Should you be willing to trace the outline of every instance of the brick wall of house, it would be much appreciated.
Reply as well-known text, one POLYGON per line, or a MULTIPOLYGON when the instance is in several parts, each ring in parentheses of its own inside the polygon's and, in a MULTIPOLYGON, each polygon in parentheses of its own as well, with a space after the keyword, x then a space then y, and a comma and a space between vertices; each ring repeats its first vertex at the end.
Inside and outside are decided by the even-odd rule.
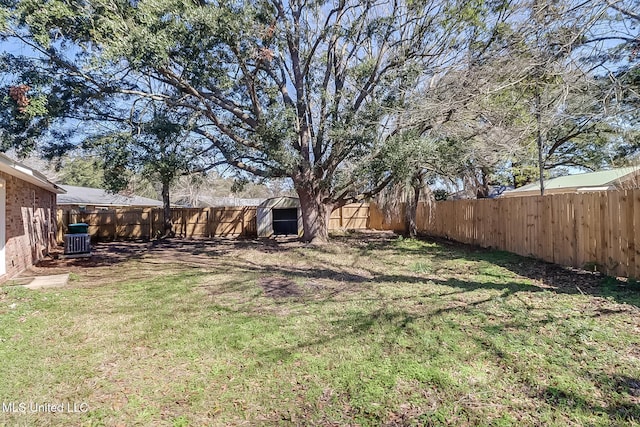
POLYGON ((56 194, 10 175, 0 172, 0 177, 6 181, 6 238, 5 253, 6 273, 4 280, 13 277, 43 258, 55 244, 56 210, 56 194))

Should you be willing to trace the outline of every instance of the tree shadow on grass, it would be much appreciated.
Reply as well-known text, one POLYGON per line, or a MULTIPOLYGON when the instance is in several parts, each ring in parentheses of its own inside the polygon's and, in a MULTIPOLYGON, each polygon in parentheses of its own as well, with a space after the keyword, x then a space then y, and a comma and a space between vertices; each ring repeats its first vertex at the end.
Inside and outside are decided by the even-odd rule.
MULTIPOLYGON (((351 235, 335 237, 330 245, 314 246, 311 253, 303 252, 293 256, 308 255, 313 263, 323 267, 313 267, 289 265, 262 265, 259 260, 232 260, 240 270, 282 275, 303 280, 314 281, 328 279, 348 285, 396 282, 413 284, 429 281, 469 292, 481 289, 508 289, 510 293, 548 291, 565 294, 584 294, 598 297, 611 298, 617 302, 640 307, 640 288, 631 281, 626 282, 597 273, 564 267, 502 251, 498 251, 454 243, 442 240, 404 240, 391 233, 355 233, 351 235), (385 256, 428 256, 433 266, 444 265, 453 260, 481 263, 506 269, 518 277, 534 281, 530 286, 512 281, 505 283, 501 273, 493 273, 488 269, 481 274, 489 278, 494 274, 497 280, 482 282, 467 279, 449 278, 442 280, 437 274, 381 274, 373 268, 365 268, 355 272, 347 266, 332 263, 326 259, 318 260, 313 258, 313 252, 339 256, 345 248, 356 251, 360 256, 374 256, 378 259, 385 256)), ((201 243, 184 243, 179 250, 214 257, 222 256, 234 250, 249 249, 267 253, 290 253, 294 250, 311 246, 289 237, 280 241, 276 239, 219 239, 213 242, 201 243)), ((464 265, 452 269, 465 270, 464 265)))
MULTIPOLYGON (((630 290, 625 283, 593 273, 566 268, 505 252, 488 250, 440 241, 421 241, 420 245, 409 241, 394 240, 392 235, 384 234, 369 242, 360 238, 344 237, 339 238, 339 244, 361 252, 365 255, 375 255, 378 259, 388 253, 394 255, 410 255, 418 259, 422 255, 428 256, 433 265, 445 265, 453 260, 483 263, 489 268, 481 274, 489 280, 481 282, 466 278, 453 277, 442 278, 438 271, 421 274, 380 274, 380 269, 364 267, 356 269, 312 256, 316 252, 340 255, 341 249, 331 245, 314 247, 312 252, 292 253, 291 250, 307 247, 303 243, 290 239, 280 242, 269 239, 258 239, 202 241, 192 240, 163 242, 152 247, 153 256, 159 255, 172 262, 190 261, 195 265, 210 265, 213 259, 223 260, 223 264, 215 264, 216 268, 231 274, 243 274, 280 276, 295 280, 307 287, 307 291, 322 291, 322 283, 331 282, 335 284, 324 295, 325 299, 330 299, 343 292, 354 291, 384 283, 401 283, 411 284, 430 283, 458 289, 463 293, 479 290, 507 290, 509 294, 525 291, 530 292, 549 291, 559 293, 575 294, 579 293, 602 297, 610 297, 617 301, 640 307, 640 293, 630 290), (261 263, 260 259, 247 259, 231 256, 233 251, 245 249, 256 250, 267 253, 287 253, 294 257, 306 257, 312 266, 285 262, 281 265, 261 263), (527 285, 507 277, 502 273, 489 271, 492 266, 503 268, 513 273, 513 278, 530 279, 534 283, 527 285)), ((455 275, 469 266, 454 266, 444 273, 455 275)))
MULTIPOLYGON (((372 333, 385 345, 396 346, 396 338, 414 324, 452 313, 462 313, 468 318, 483 309, 483 305, 498 299, 517 297, 522 293, 545 292, 564 294, 583 294, 600 297, 609 297, 616 302, 624 302, 636 307, 616 306, 595 302, 588 312, 571 312, 570 317, 585 318, 627 313, 639 307, 635 297, 622 289, 607 289, 607 278, 600 275, 561 267, 508 253, 441 243, 425 247, 409 246, 406 250, 390 241, 372 249, 364 242, 358 250, 370 252, 378 257, 390 252, 396 255, 429 256, 434 264, 449 262, 453 259, 486 265, 490 269, 478 275, 463 271, 452 277, 440 277, 436 274, 421 274, 386 272, 379 268, 361 268, 359 272, 338 262, 312 260, 312 267, 290 263, 279 265, 263 265, 259 260, 223 259, 230 274, 251 273, 256 278, 248 287, 259 285, 259 277, 272 277, 270 284, 275 280, 288 280, 283 289, 274 289, 279 303, 285 304, 294 315, 297 308, 305 309, 314 304, 336 304, 351 302, 351 306, 363 308, 336 314, 335 319, 326 321, 329 327, 299 341, 291 340, 266 348, 256 349, 256 356, 266 361, 291 360, 302 349, 316 351, 331 347, 335 341, 356 340, 366 343, 372 333), (433 308, 419 300, 436 296, 443 297, 471 293, 476 291, 492 291, 476 293, 471 298, 451 299, 433 308), (397 295, 376 293, 379 286, 385 284, 395 286, 413 285, 406 294, 397 295), (514 274, 492 273, 491 266, 503 268, 514 274), (296 292, 279 292, 286 289, 296 283, 296 292), (322 288, 325 282, 333 282, 332 288, 322 288), (404 300, 400 306, 395 303, 404 300)), ((638 410, 628 396, 635 392, 636 379, 626 378, 627 390, 621 399, 608 399, 600 406, 589 399, 558 388, 536 385, 530 397, 545 405, 557 407, 561 411, 585 411, 595 414, 605 414, 613 421, 638 421, 638 410)), ((536 318, 527 318, 527 298, 521 298, 524 304, 519 317, 513 319, 508 312, 493 320, 496 324, 480 326, 481 335, 509 335, 513 330, 525 331, 543 327, 547 324, 566 320, 566 314, 554 314, 552 308, 546 314, 543 307, 535 307, 539 312, 536 318)), ((517 363, 502 348, 491 348, 491 340, 477 343, 507 364, 517 363)), ((234 313, 244 313, 262 302, 243 303, 260 298, 254 294, 241 304, 234 306, 225 305, 224 309, 234 313)), ((593 383, 605 393, 620 380, 602 379, 593 383)), ((220 287, 215 298, 224 298, 224 287, 220 287)), ((330 248, 316 250, 341 253, 330 248)), ((268 288, 263 296, 269 296, 268 288)), ((455 322, 449 316, 446 321, 455 322)))
MULTIPOLYGON (((578 272, 506 253, 448 246, 440 244, 422 249, 410 248, 411 254, 420 255, 425 253, 432 257, 435 263, 449 261, 453 258, 499 266, 514 273, 513 280, 504 275, 485 272, 482 281, 475 280, 473 273, 467 277, 436 277, 432 275, 405 273, 386 273, 374 268, 364 268, 357 272, 337 262, 313 263, 314 267, 286 263, 282 265, 263 265, 260 261, 221 256, 223 249, 208 254, 208 244, 196 243, 179 246, 177 250, 188 255, 201 256, 206 260, 223 259, 217 273, 230 276, 228 282, 197 285, 210 291, 212 306, 224 302, 215 309, 231 313, 254 313, 261 297, 273 298, 277 304, 284 304, 288 312, 294 314, 298 308, 305 309, 314 304, 336 304, 350 302, 364 309, 343 313, 328 322, 329 327, 306 339, 283 343, 264 349, 256 349, 256 356, 266 361, 289 360, 303 349, 319 349, 331 346, 337 340, 368 340, 369 334, 375 334, 388 346, 396 345, 396 337, 418 322, 452 313, 471 315, 487 303, 525 292, 589 293, 598 296, 604 296, 600 286, 603 278, 589 273, 578 272), (475 292, 479 290, 494 291, 487 293, 479 293, 471 298, 447 301, 437 307, 430 307, 421 300, 436 296, 444 297, 475 292), (382 295, 375 293, 381 284, 391 284, 395 286, 413 285, 410 291, 403 295, 382 295), (593 283, 588 287, 582 279, 577 286, 576 280, 584 275, 593 283), (227 299, 232 293, 242 298, 235 303, 227 299), (532 284, 522 283, 522 278, 534 279, 532 284), (327 282, 334 284, 331 288, 324 288, 320 285, 327 282), (443 291, 434 293, 434 284, 443 291), (399 300, 403 300, 401 305, 395 305, 399 300), (425 284, 423 292, 420 284, 425 284)), ((600 407, 579 396, 569 396, 567 391, 548 388, 531 396, 542 402, 571 410, 582 408, 593 413, 606 413, 614 420, 636 420, 638 411, 624 399, 600 407)), ((543 326, 547 323, 558 321, 557 317, 541 315, 538 319, 511 319, 506 313, 497 325, 487 325, 486 333, 494 335, 504 334, 516 329, 525 330, 543 326)), ((605 306, 575 316, 603 316, 624 312, 605 306)), ((496 348, 495 355, 499 358, 509 358, 507 354, 496 348)), ((393 245, 389 250, 402 254, 403 249, 393 245)), ((385 252, 389 242, 374 250, 385 252)), ((598 387, 606 388, 608 383, 600 380, 598 387)), ((244 242, 247 248, 256 249, 250 242, 244 242)), ((616 294, 616 302, 622 297, 616 294)))
POLYGON ((618 423, 636 423, 640 422, 640 407, 636 394, 636 389, 630 388, 629 384, 636 384, 640 383, 638 379, 633 378, 622 375, 613 375, 598 382, 599 388, 606 397, 612 400, 612 404, 608 406, 604 406, 593 403, 574 392, 557 386, 548 386, 539 391, 531 397, 537 398, 559 409, 581 410, 596 414, 606 414, 610 421, 616 425, 621 425, 618 423))
POLYGON ((476 246, 466 245, 439 239, 424 239, 423 241, 437 244, 437 248, 429 248, 428 253, 432 256, 434 262, 444 262, 456 257, 463 261, 482 262, 506 269, 518 276, 533 280, 534 286, 554 292, 565 294, 581 294, 612 299, 619 303, 629 304, 640 308, 640 285, 634 280, 620 280, 613 277, 606 276, 598 272, 591 272, 579 269, 558 265, 535 259, 521 256, 508 252, 481 248, 476 246))
POLYGON ((132 241, 122 242, 108 242, 92 244, 90 255, 81 257, 64 257, 63 248, 59 247, 52 250, 49 256, 41 260, 35 265, 27 270, 26 274, 31 274, 35 275, 64 273, 70 271, 76 272, 83 269, 87 269, 114 266, 124 263, 128 261, 142 258, 149 251, 150 243, 145 241, 132 241))
MULTIPOLYGON (((514 330, 534 332, 538 329, 561 318, 544 317, 537 319, 512 320, 506 316, 497 323, 479 328, 486 333, 478 334, 478 330, 458 323, 452 318, 445 323, 453 330, 468 335, 470 341, 475 342, 493 356, 498 364, 503 364, 508 372, 524 372, 511 379, 516 387, 542 406, 549 406, 561 413, 581 413, 606 416, 613 424, 640 421, 640 380, 632 377, 601 372, 591 381, 605 399, 592 398, 571 390, 538 382, 527 374, 529 368, 521 364, 526 351, 516 357, 506 349, 500 348, 491 340, 483 339, 489 336, 503 335, 507 338, 514 330)), ((397 345, 406 357, 407 351, 420 351, 420 358, 451 358, 452 363, 465 363, 464 355, 455 353, 454 347, 447 346, 448 342, 414 350, 398 341, 397 336, 415 337, 430 319, 452 312, 466 312, 470 314, 479 306, 496 298, 502 298, 509 293, 508 286, 503 293, 459 306, 439 308, 418 313, 386 304, 370 310, 350 311, 330 321, 331 328, 323 330, 311 338, 295 343, 291 341, 257 352, 257 356, 271 362, 292 360, 302 350, 314 352, 329 348, 340 348, 341 344, 336 345, 336 341, 359 343, 365 346, 372 342, 393 354, 397 345)), ((592 315, 581 313, 575 317, 588 317, 592 315)), ((575 375, 583 375, 578 368, 575 375)), ((442 337, 450 336, 444 331, 442 337)), ((527 351, 536 351, 534 346, 527 351)), ((440 329, 443 324, 438 322, 440 329)))
POLYGON ((594 273, 563 267, 501 251, 491 250, 434 239, 422 240, 401 240, 391 233, 355 233, 351 235, 335 237, 331 245, 314 246, 303 243, 294 238, 274 239, 230 239, 218 238, 209 240, 185 239, 172 239, 149 242, 109 242, 96 245, 91 258, 44 260, 37 268, 39 274, 53 274, 58 271, 113 266, 127 261, 150 257, 166 263, 184 263, 195 266, 221 267, 212 260, 221 260, 230 272, 278 275, 309 282, 310 286, 316 286, 318 281, 334 281, 348 289, 356 285, 368 286, 378 283, 400 283, 417 284, 428 281, 469 292, 481 289, 508 289, 511 294, 522 291, 533 292, 546 290, 558 293, 579 294, 610 298, 618 302, 640 307, 640 289, 633 280, 626 282, 594 273), (380 268, 362 267, 355 268, 313 256, 317 253, 341 256, 347 250, 362 257, 372 257, 371 262, 387 257, 410 256, 418 262, 424 256, 436 270, 424 273, 390 274, 380 273, 380 268), (312 266, 286 262, 282 265, 261 264, 260 259, 248 260, 233 256, 235 251, 252 250, 269 254, 285 253, 298 258, 306 257, 312 266), (462 264, 456 265, 457 260, 461 262, 484 263, 488 268, 481 273, 488 280, 481 283, 464 277, 457 277, 469 267, 462 264), (499 272, 494 274, 490 269, 493 265, 511 271, 515 277, 530 279, 534 282, 529 286, 512 281, 499 272), (451 265, 440 272, 439 267, 451 265), (311 251, 298 251, 312 247, 311 251), (493 274, 496 278, 495 282, 490 279, 493 274))

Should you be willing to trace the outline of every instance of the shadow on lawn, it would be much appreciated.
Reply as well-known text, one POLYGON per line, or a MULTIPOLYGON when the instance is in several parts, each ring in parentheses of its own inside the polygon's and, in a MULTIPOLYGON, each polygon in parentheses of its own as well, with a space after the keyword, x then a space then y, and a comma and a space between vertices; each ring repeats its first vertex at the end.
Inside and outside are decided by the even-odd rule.
POLYGON ((549 386, 539 391, 535 397, 553 406, 561 408, 579 409, 594 413, 606 413, 611 421, 615 421, 636 422, 640 421, 640 407, 637 403, 633 401, 633 396, 638 396, 637 391, 637 386, 640 382, 639 380, 623 375, 615 375, 603 379, 598 383, 603 394, 614 401, 612 405, 606 406, 595 405, 583 397, 572 391, 558 387, 549 386))
MULTIPOLYGON (((133 259, 140 259, 149 255, 164 263, 184 263, 194 266, 211 266, 211 260, 224 257, 224 265, 239 272, 287 276, 296 279, 311 281, 330 279, 342 285, 363 285, 387 282, 416 283, 428 281, 469 292, 479 289, 507 290, 511 294, 522 291, 533 292, 545 290, 559 293, 588 295, 612 298, 616 301, 640 307, 640 288, 634 281, 624 282, 599 274, 567 268, 501 251, 496 251, 434 239, 424 240, 403 240, 388 232, 369 232, 334 237, 331 244, 324 246, 312 246, 291 237, 272 239, 237 239, 219 238, 203 240, 177 239, 158 240, 150 242, 109 242, 96 244, 91 258, 53 259, 42 261, 37 267, 43 272, 50 273, 57 270, 112 266, 133 259), (381 261, 388 256, 410 256, 418 261, 424 256, 435 269, 427 274, 380 274, 377 268, 360 268, 356 271, 348 266, 333 264, 325 259, 315 257, 315 253, 340 256, 347 250, 363 258, 373 256, 372 261, 381 261), (531 279, 534 283, 528 286, 516 283, 477 282, 471 277, 459 277, 466 267, 453 265, 441 275, 437 266, 450 264, 455 261, 485 263, 487 267, 497 266, 508 270, 519 277, 531 279), (240 259, 229 255, 241 250, 253 250, 267 254, 291 254, 296 257, 307 257, 313 265, 322 265, 322 268, 290 265, 264 265, 259 259, 253 260, 240 259)), ((483 275, 488 278, 492 275, 491 271, 484 271, 483 275)))
MULTIPOLYGON (((633 282, 624 282, 603 275, 564 267, 501 251, 491 250, 439 240, 417 240, 417 245, 405 245, 391 233, 356 233, 351 236, 336 236, 328 246, 311 246, 290 237, 275 239, 237 239, 189 240, 175 239, 153 242, 148 247, 149 252, 173 262, 189 261, 195 264, 208 263, 214 258, 222 257, 235 251, 254 250, 268 254, 294 253, 296 257, 308 257, 313 264, 322 263, 322 268, 303 266, 262 264, 259 259, 253 260, 226 257, 224 264, 230 273, 236 272, 267 274, 271 277, 281 275, 293 279, 306 280, 311 287, 317 286, 314 281, 329 279, 343 285, 344 289, 335 289, 326 296, 330 298, 341 292, 350 290, 353 286, 389 282, 414 284, 429 281, 449 287, 460 288, 462 293, 482 289, 506 290, 510 295, 521 291, 532 292, 547 291, 569 294, 584 294, 600 297, 611 298, 620 303, 625 303, 640 307, 640 288, 633 288, 633 282), (344 249, 355 250, 361 256, 374 256, 379 259, 387 254, 394 256, 428 257, 430 262, 436 266, 455 260, 480 263, 484 262, 487 267, 497 266, 508 270, 518 277, 530 279, 535 283, 529 285, 513 282, 479 282, 465 278, 441 278, 437 271, 429 274, 380 274, 373 268, 360 268, 357 273, 347 266, 329 263, 326 259, 320 260, 313 256, 314 252, 339 256, 344 249), (298 250, 313 247, 311 252, 298 250)), ((133 248, 134 256, 140 256, 139 250, 133 248)), ((486 270, 483 274, 487 278, 493 274, 486 270)), ((466 268, 453 266, 453 270, 466 268)))
MULTIPOLYGON (((624 281, 598 273, 557 265, 507 252, 481 248, 440 239, 421 239, 425 246, 416 248, 400 248, 396 250, 409 255, 429 255, 433 264, 444 263, 458 258, 462 261, 483 262, 488 266, 496 266, 506 269, 520 277, 534 280, 533 286, 526 286, 516 285, 527 291, 546 290, 564 294, 582 294, 599 297, 612 298, 619 303, 624 303, 640 307, 640 285, 634 280, 624 281)), ((500 288, 500 284, 466 282, 450 279, 449 286, 456 286, 466 288, 500 288)), ((490 276, 491 272, 483 274, 490 276)))
POLYGON ((555 406, 562 408, 568 407, 574 410, 578 409, 594 413, 606 413, 612 422, 636 422, 640 421, 640 407, 636 404, 629 402, 618 402, 617 404, 606 407, 591 404, 583 398, 571 392, 553 387, 549 387, 542 392, 541 399, 555 406))
MULTIPOLYGON (((569 269, 507 253, 439 242, 404 247, 391 239, 371 242, 341 238, 336 245, 316 248, 311 252, 290 250, 308 247, 298 241, 163 241, 147 247, 121 248, 117 253, 139 258, 150 252, 174 262, 190 260, 195 282, 201 276, 204 281, 196 286, 206 289, 213 298, 211 308, 217 311, 243 314, 261 307, 265 301, 253 305, 252 301, 265 297, 274 299, 287 315, 315 304, 334 304, 336 311, 342 302, 352 302, 363 309, 338 313, 329 323, 330 327, 301 342, 281 344, 258 352, 258 356, 270 361, 290 359, 303 348, 323 348, 338 340, 367 340, 372 332, 388 346, 397 346, 397 337, 405 333, 413 334, 412 326, 436 317, 443 318, 445 322, 454 322, 451 317, 443 317, 448 313, 461 313, 473 315, 480 305, 522 293, 549 292, 607 297, 639 307, 638 293, 629 288, 628 284, 595 274, 569 269), (437 268, 458 259, 462 262, 439 275, 437 270, 425 273, 387 271, 379 266, 351 266, 316 257, 315 252, 338 255, 345 252, 339 245, 345 245, 375 262, 386 256, 410 256, 417 261, 423 256, 437 268), (235 256, 232 251, 244 249, 267 253, 284 253, 293 256, 308 256, 309 265, 300 265, 283 260, 282 265, 263 263, 258 259, 247 259, 235 256), (200 264, 215 269, 216 277, 229 277, 223 282, 205 283, 210 273, 197 270, 200 264), (380 295, 378 284, 391 284, 401 290, 400 294, 380 295), (429 298, 454 296, 430 308, 429 298), (454 295, 472 293, 478 290, 490 291, 458 300, 454 295), (466 271, 464 261, 486 270, 480 271, 466 271), (491 267, 504 268, 514 274, 492 273, 491 267), (523 278, 532 279, 532 284, 521 283, 523 278), (403 285, 413 285, 404 293, 403 285)), ((613 420, 638 421, 640 409, 630 403, 640 391, 640 382, 633 377, 598 378, 594 383, 608 396, 617 393, 623 397, 608 399, 609 403, 601 407, 584 397, 556 387, 532 388, 531 397, 550 405, 606 414, 613 420)), ((493 346, 489 336, 502 335, 514 330, 528 330, 563 319, 552 314, 533 319, 511 316, 507 313, 497 319, 497 324, 481 326, 479 337, 477 328, 467 331, 464 324, 451 325, 452 332, 465 334, 499 358, 509 357, 501 347, 493 346)), ((595 301, 589 312, 573 314, 579 317, 595 317, 626 312, 633 315, 629 308, 621 306, 619 310, 595 301)), ((154 294, 153 286, 139 290, 149 299, 163 299, 164 291, 154 294)), ((119 308, 125 312, 137 313, 140 309, 137 305, 125 305, 119 308)), ((190 299, 178 308, 188 314, 192 303, 190 299)), ((437 345, 429 349, 435 356, 447 348, 437 345)), ((155 308, 142 315, 159 314, 155 308)), ((167 310, 175 310, 175 305, 167 305, 167 310)), ((162 330, 150 332, 161 334, 162 330)))
MULTIPOLYGON (((624 283, 592 273, 572 271, 564 268, 511 254, 479 251, 464 254, 467 260, 480 261, 484 260, 513 272, 516 278, 526 278, 534 280, 534 284, 526 284, 516 280, 500 281, 501 277, 496 276, 496 281, 478 281, 471 278, 441 278, 433 274, 424 275, 414 274, 380 274, 373 269, 363 269, 358 273, 346 269, 340 265, 333 265, 325 261, 323 268, 309 268, 305 266, 281 265, 263 265, 256 261, 241 260, 227 261, 229 271, 258 274, 268 278, 283 277, 294 280, 306 287, 308 292, 319 291, 320 298, 306 301, 310 303, 319 303, 329 301, 340 295, 342 301, 347 301, 345 294, 353 293, 356 300, 363 301, 375 301, 381 298, 375 294, 368 297, 361 293, 365 290, 375 291, 375 284, 391 283, 416 285, 425 284, 433 284, 455 290, 434 294, 433 288, 426 289, 423 294, 409 294, 397 297, 384 297, 389 300, 406 300, 469 293, 479 290, 495 290, 501 293, 491 298, 503 298, 522 292, 550 292, 568 294, 587 294, 593 296, 612 298, 619 303, 626 303, 640 308, 640 298, 637 292, 623 288, 624 283), (327 280, 336 284, 330 287, 322 286, 327 280)), ((613 311, 593 306, 599 316, 629 311, 623 309, 613 311)), ((449 259, 456 254, 445 250, 445 254, 434 254, 435 261, 449 259)), ((492 274, 483 274, 490 278, 492 274)))
POLYGON ((150 243, 142 241, 127 241, 125 242, 118 242, 92 243, 91 255, 87 257, 75 257, 65 258, 61 247, 52 251, 51 256, 42 260, 35 266, 35 270, 46 272, 52 274, 58 270, 65 270, 83 268, 105 267, 117 265, 133 259, 140 259, 149 249, 150 243))
POLYGON ((209 240, 189 240, 176 238, 149 241, 145 240, 111 241, 92 242, 91 255, 87 257, 65 258, 63 254, 63 248, 59 247, 52 251, 52 256, 38 262, 34 269, 40 273, 54 274, 59 271, 77 270, 90 268, 115 266, 133 260, 139 260, 148 255, 153 254, 157 258, 168 263, 175 262, 201 260, 209 260, 213 257, 223 256, 227 253, 228 247, 209 240))
MULTIPOLYGON (((640 380, 626 375, 608 373, 604 370, 589 371, 581 369, 576 371, 575 375, 580 376, 599 390, 600 399, 590 394, 580 395, 580 387, 573 388, 569 386, 545 385, 536 381, 530 376, 523 376, 520 380, 524 386, 522 390, 528 390, 528 394, 531 398, 562 410, 579 411, 606 415, 612 425, 618 425, 622 422, 640 422, 640 380)), ((497 329, 490 329, 484 328, 487 335, 483 336, 477 334, 469 335, 469 339, 475 342, 494 355, 497 360, 506 360, 514 367, 516 372, 527 372, 527 366, 522 364, 522 359, 513 356, 498 346, 489 337, 502 333, 507 329, 519 328, 524 329, 553 322, 549 319, 541 319, 533 322, 524 322, 506 323, 497 329)))
POLYGON ((529 258, 521 257, 510 253, 497 251, 484 251, 470 252, 468 256, 472 259, 489 262, 507 269, 521 276, 552 287, 554 292, 568 294, 584 294, 598 297, 613 298, 616 302, 629 304, 640 308, 640 286, 633 280, 627 281, 619 280, 613 277, 603 275, 600 273, 565 267, 529 258))

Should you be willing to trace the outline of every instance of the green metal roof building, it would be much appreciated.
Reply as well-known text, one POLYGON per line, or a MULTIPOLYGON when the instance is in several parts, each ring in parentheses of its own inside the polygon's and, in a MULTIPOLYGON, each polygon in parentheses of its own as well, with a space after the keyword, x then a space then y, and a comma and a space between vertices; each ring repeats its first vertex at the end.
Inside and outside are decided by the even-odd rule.
MULTIPOLYGON (((613 190, 623 188, 640 188, 640 165, 595 172, 564 176, 551 179, 544 182, 545 194, 577 193, 581 192, 613 190)), ((513 190, 504 192, 501 197, 508 197, 531 196, 540 195, 540 186, 538 181, 513 190)))

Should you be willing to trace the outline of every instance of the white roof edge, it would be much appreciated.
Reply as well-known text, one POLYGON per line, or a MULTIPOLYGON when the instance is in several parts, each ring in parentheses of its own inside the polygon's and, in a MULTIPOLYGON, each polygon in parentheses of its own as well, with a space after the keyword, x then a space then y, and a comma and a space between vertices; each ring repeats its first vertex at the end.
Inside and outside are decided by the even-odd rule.
POLYGON ((0 153, 0 171, 1 171, 37 186, 45 189, 56 194, 63 194, 67 192, 59 186, 50 181, 41 173, 14 160, 3 153, 0 153))
POLYGON ((616 187, 612 185, 607 185, 609 186, 588 187, 580 187, 575 190, 578 192, 583 192, 602 191, 606 191, 615 189, 616 187))
MULTIPOLYGON (((79 206, 86 205, 102 207, 102 206, 107 207, 120 207, 143 208, 152 208, 163 207, 158 205, 135 204, 131 205, 127 205, 120 203, 96 203, 89 201, 90 202, 79 201, 75 201, 67 202, 61 201, 63 202, 57 202, 57 205, 62 206, 79 206)), ((177 207, 179 206, 172 203, 171 206, 177 207)))

